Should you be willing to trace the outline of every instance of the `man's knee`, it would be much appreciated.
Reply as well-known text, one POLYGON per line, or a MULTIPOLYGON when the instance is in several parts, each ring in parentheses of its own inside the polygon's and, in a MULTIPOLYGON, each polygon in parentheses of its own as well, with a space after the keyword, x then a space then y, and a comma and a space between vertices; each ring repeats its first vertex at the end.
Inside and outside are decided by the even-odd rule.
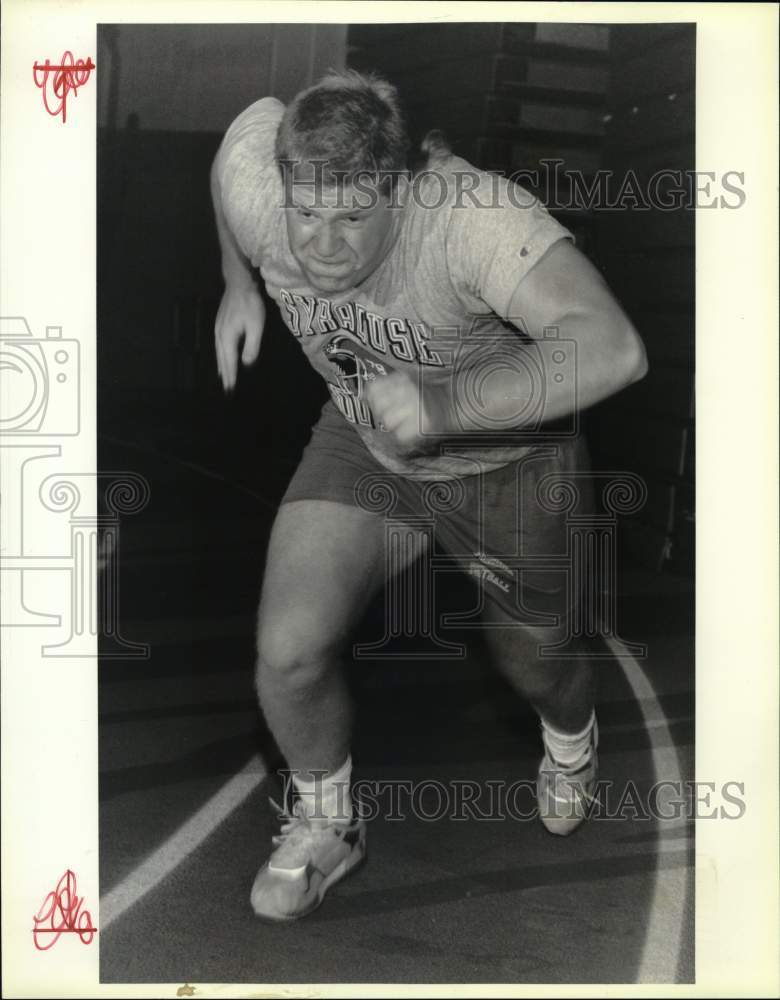
POLYGON ((318 684, 324 675, 336 665, 343 642, 343 636, 336 636, 321 617, 303 612, 295 611, 271 616, 260 614, 257 638, 257 682, 260 687, 264 682, 281 683, 292 693, 297 692, 302 693, 318 684))

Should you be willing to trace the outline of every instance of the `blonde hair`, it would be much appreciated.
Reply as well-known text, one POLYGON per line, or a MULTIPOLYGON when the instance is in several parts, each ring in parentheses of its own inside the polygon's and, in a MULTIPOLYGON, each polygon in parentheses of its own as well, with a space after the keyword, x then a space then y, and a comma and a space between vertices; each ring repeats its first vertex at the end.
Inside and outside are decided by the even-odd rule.
POLYGON ((386 80, 374 74, 364 74, 353 70, 329 71, 319 82, 299 93, 286 108, 277 133, 275 153, 281 168, 304 161, 318 161, 326 163, 326 173, 343 182, 365 173, 376 176, 382 187, 408 171, 409 139, 396 88, 386 80))

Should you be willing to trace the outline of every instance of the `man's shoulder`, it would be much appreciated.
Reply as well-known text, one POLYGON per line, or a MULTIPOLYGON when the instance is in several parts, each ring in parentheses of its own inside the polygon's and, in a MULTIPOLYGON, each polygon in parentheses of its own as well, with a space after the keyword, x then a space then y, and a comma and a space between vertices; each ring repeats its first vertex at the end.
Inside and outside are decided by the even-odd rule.
POLYGON ((275 144, 279 123, 284 112, 284 105, 275 98, 264 98, 255 102, 239 114, 227 130, 217 157, 217 167, 223 209, 228 226, 246 255, 256 265, 262 257, 266 248, 276 238, 277 224, 276 219, 282 204, 282 185, 275 157, 275 144))
POLYGON ((417 172, 412 180, 412 193, 415 205, 430 210, 436 210, 446 215, 469 216, 478 211, 481 217, 489 216, 492 211, 504 209, 537 209, 541 207, 538 199, 529 191, 511 179, 497 172, 484 170, 455 154, 433 162, 417 172))
POLYGON ((267 97, 256 101, 239 114, 230 125, 222 141, 217 156, 217 167, 224 200, 238 196, 245 198, 247 194, 257 187, 275 183, 277 172, 275 157, 275 145, 278 129, 284 110, 284 105, 275 98, 267 97))
POLYGON ((221 147, 221 152, 223 157, 235 151, 254 146, 262 147, 267 153, 272 153, 278 127, 284 112, 284 106, 277 98, 265 97, 254 102, 246 108, 235 118, 226 131, 221 147))

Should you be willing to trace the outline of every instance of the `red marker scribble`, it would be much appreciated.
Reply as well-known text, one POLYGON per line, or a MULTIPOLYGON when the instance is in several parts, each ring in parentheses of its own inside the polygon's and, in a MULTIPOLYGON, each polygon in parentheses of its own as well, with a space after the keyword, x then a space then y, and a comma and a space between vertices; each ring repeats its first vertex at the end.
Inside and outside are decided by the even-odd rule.
POLYGON ((84 900, 76 895, 76 876, 71 870, 67 870, 53 891, 48 893, 37 915, 33 916, 34 924, 32 931, 35 947, 39 950, 48 950, 56 943, 62 933, 76 933, 84 944, 90 944, 98 930, 93 926, 89 911, 81 909, 84 900))
POLYGON ((78 89, 86 83, 95 67, 90 57, 85 61, 80 59, 75 62, 71 51, 65 51, 59 65, 50 65, 48 58, 43 65, 35 61, 33 68, 33 75, 36 86, 41 89, 45 107, 48 113, 53 116, 62 115, 62 123, 66 123, 66 104, 68 93, 72 91, 76 97, 78 89), (50 106, 48 91, 50 83, 54 97, 60 101, 56 107, 50 106))

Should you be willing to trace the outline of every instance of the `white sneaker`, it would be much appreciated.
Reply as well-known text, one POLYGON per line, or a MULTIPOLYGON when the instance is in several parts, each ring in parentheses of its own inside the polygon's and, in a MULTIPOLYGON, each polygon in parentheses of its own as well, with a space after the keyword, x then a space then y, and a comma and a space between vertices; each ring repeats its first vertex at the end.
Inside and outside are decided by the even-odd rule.
POLYGON ((549 832, 561 836, 567 836, 579 827, 587 816, 590 805, 593 801, 598 772, 598 726, 594 721, 590 745, 583 758, 572 767, 567 767, 556 762, 546 744, 543 727, 542 736, 545 747, 545 753, 539 768, 537 783, 537 796, 540 819, 549 832))
POLYGON ((361 864, 366 858, 366 838, 365 821, 355 818, 347 823, 316 819, 311 821, 305 814, 299 801, 295 803, 292 814, 287 813, 272 801, 282 823, 281 834, 273 838, 275 850, 255 878, 250 898, 255 914, 260 918, 276 922, 291 921, 309 914, 320 905, 327 890, 361 864))

